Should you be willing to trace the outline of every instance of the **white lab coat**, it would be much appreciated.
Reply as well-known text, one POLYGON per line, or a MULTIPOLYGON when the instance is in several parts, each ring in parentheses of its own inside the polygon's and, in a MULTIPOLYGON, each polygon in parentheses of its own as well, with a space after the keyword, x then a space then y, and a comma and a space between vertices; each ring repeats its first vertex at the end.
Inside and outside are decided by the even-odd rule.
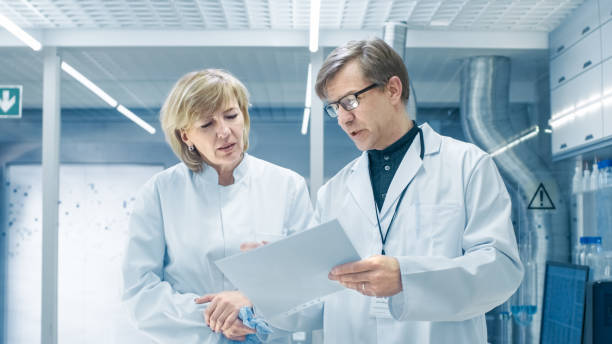
POLYGON ((219 259, 238 253, 240 244, 247 241, 272 240, 306 228, 312 216, 312 208, 305 181, 301 176, 291 171, 245 154, 244 159, 234 171, 235 184, 227 186, 218 186, 218 173, 207 165, 201 173, 193 173, 184 164, 180 163, 156 175, 143 186, 130 219, 130 236, 123 269, 124 287, 124 301, 137 327, 159 343, 228 343, 227 339, 220 334, 214 333, 207 327, 202 316, 205 306, 194 304, 194 298, 206 294, 235 289, 213 262, 219 259))
MULTIPOLYGON (((369 316, 370 298, 348 288, 327 298, 323 305, 324 335, 325 343, 393 343, 438 344, 457 343, 474 344, 487 342, 486 324, 484 314, 509 298, 519 286, 523 272, 510 218, 511 204, 504 184, 490 156, 471 144, 464 143, 438 134, 426 124, 422 126, 425 150, 424 159, 420 159, 420 139, 416 137, 403 159, 391 183, 380 213, 383 233, 387 230, 401 191, 410 183, 384 248, 388 256, 396 257, 400 264, 403 291, 389 299, 389 307, 394 319, 378 319, 369 316)), ((375 206, 368 168, 368 156, 366 152, 349 164, 319 190, 314 221, 321 223, 337 218, 362 257, 380 254, 382 246, 375 213, 375 206)), ((314 308, 301 320, 305 323, 314 323, 314 308)))

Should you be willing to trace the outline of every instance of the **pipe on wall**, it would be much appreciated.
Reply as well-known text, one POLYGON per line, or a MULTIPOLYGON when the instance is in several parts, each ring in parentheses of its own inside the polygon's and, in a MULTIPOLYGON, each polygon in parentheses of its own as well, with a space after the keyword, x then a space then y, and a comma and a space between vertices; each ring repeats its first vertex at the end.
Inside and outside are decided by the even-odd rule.
MULTIPOLYGON (((545 267, 546 260, 567 261, 569 252, 567 208, 563 202, 555 202, 556 210, 528 210, 528 205, 539 183, 546 182, 549 188, 560 190, 549 168, 530 146, 530 142, 523 142, 494 157, 496 163, 504 179, 512 194, 515 230, 523 263, 528 269, 530 264, 534 264, 533 287, 536 293, 537 311, 530 324, 522 328, 514 327, 514 342, 519 341, 518 335, 522 331, 524 336, 520 342, 539 343, 539 334, 545 267)), ((490 152, 509 142, 521 130, 516 130, 517 125, 524 125, 521 129, 527 129, 529 120, 524 112, 522 118, 511 118, 509 109, 510 59, 506 57, 494 56, 479 56, 465 59, 461 75, 461 123, 466 137, 481 148, 490 152)), ((534 290, 526 290, 530 277, 526 268, 526 277, 521 287, 523 292, 534 292, 534 290)))

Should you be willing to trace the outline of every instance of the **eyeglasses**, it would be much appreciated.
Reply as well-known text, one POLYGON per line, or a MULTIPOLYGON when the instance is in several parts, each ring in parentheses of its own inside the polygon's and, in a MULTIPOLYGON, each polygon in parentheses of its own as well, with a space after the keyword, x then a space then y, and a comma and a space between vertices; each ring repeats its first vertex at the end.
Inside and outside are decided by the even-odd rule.
POLYGON ((347 95, 335 102, 329 103, 325 105, 325 109, 328 115, 333 118, 336 118, 338 115, 339 105, 347 111, 355 110, 359 105, 358 97, 362 94, 380 85, 374 83, 359 91, 355 93, 347 95))

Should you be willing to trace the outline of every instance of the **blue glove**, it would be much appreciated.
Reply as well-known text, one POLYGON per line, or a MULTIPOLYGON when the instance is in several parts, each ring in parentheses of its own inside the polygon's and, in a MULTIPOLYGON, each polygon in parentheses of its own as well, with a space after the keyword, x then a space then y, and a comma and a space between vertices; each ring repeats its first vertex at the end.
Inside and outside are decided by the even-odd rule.
POLYGON ((263 319, 255 317, 253 311, 251 307, 241 307, 238 317, 242 320, 244 325, 248 327, 256 330, 256 334, 250 334, 246 335, 246 339, 242 342, 238 341, 229 341, 233 344, 259 344, 267 340, 268 336, 273 332, 269 326, 263 319))

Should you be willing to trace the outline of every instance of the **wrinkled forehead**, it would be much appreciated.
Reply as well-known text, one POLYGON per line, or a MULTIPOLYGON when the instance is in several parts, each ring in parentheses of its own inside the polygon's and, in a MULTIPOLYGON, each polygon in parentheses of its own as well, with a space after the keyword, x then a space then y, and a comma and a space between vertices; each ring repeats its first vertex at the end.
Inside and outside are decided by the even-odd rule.
POLYGON ((358 60, 352 60, 340 68, 325 84, 325 89, 326 97, 328 102, 335 102, 347 95, 357 92, 370 84, 370 83, 363 75, 360 64, 358 60))

